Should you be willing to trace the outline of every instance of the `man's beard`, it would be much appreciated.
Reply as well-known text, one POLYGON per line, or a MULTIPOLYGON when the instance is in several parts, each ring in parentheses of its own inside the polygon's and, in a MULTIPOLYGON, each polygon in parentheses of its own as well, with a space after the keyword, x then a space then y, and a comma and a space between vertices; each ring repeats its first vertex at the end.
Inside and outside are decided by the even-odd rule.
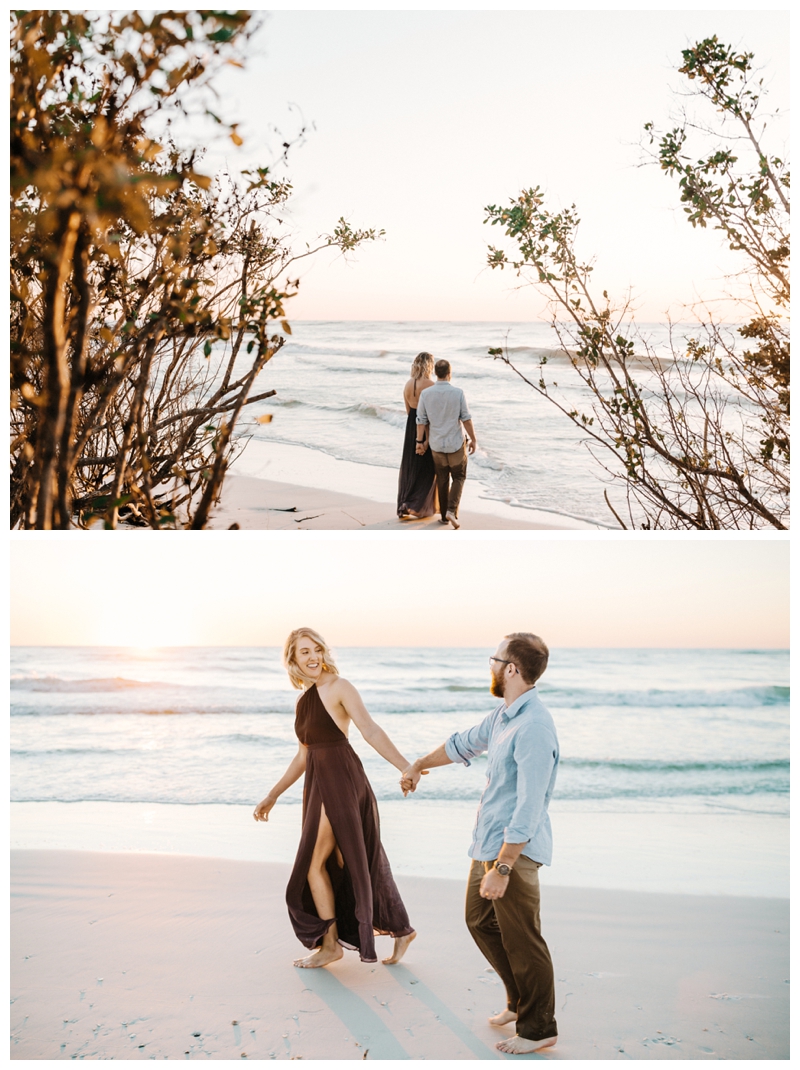
POLYGON ((496 697, 504 697, 504 681, 502 677, 498 678, 495 674, 493 668, 491 671, 491 678, 490 693, 496 697))

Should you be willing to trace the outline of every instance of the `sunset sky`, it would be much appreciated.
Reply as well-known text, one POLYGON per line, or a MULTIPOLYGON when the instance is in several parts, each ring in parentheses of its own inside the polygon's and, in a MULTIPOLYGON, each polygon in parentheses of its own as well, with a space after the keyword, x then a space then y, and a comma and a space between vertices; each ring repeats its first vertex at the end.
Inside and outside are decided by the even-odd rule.
POLYGON ((509 630, 533 630, 553 645, 607 647, 788 647, 788 543, 761 539, 653 538, 649 540, 504 538, 443 541, 334 538, 264 538, 257 533, 197 533, 197 537, 93 532, 12 540, 11 638, 14 645, 279 645, 291 629, 304 624, 320 630, 333 645, 490 646, 509 630))
MULTIPOLYGON (((486 243, 500 239, 497 229, 483 226, 485 205, 505 203, 523 187, 543 185, 555 209, 576 202, 581 216, 580 253, 596 259, 595 282, 617 296, 633 285, 641 320, 664 320, 667 309, 681 319, 679 304, 720 293, 721 279, 736 263, 713 230, 693 230, 685 220, 676 183, 654 166, 643 167, 639 143, 645 121, 666 129, 677 99, 672 89, 688 85, 677 72, 683 48, 709 35, 755 54, 770 90, 768 107, 789 109, 789 11, 280 11, 259 15, 265 24, 249 47, 245 71, 227 68, 218 82, 218 108, 228 119, 241 121, 242 149, 212 139, 205 170, 270 163, 276 125, 290 139, 304 122, 312 125, 304 145, 292 150, 287 173, 296 188, 292 218, 300 242, 332 227, 341 214, 357 225, 386 228, 386 240, 358 252, 352 265, 323 256, 305 273, 299 297, 290 304, 290 317, 313 319, 401 319, 529 320, 543 317, 543 301, 530 290, 516 291, 512 275, 485 269, 486 243)), ((781 155, 788 140, 788 125, 776 124, 772 146, 781 155)))

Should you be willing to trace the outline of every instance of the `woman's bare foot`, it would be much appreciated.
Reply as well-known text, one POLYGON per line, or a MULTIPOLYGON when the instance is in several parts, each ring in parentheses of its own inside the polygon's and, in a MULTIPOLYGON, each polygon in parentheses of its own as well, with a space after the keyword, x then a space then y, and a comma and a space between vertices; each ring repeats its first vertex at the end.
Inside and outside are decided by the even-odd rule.
POLYGON ((391 956, 382 960, 383 964, 394 964, 399 963, 411 942, 416 938, 416 931, 412 931, 411 933, 405 936, 395 938, 393 951, 391 956))
POLYGON ((319 968, 330 964, 342 958, 344 952, 339 944, 332 948, 319 948, 310 955, 293 961, 293 966, 300 968, 319 968))
POLYGON ((488 1018, 489 1023, 494 1026, 503 1026, 516 1021, 517 1019, 517 1013, 506 1009, 488 1018))
POLYGON ((497 1049, 508 1054, 525 1054, 554 1046, 557 1042, 557 1036, 534 1041, 523 1038, 518 1035, 516 1035, 506 1040, 501 1041, 494 1045, 497 1049))

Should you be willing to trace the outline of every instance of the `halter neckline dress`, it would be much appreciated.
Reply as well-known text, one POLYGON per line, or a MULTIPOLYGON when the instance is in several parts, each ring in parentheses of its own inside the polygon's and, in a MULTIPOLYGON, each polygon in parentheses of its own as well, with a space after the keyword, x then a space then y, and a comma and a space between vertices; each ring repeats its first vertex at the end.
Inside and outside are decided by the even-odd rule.
POLYGON ((376 799, 359 759, 347 739, 326 710, 314 684, 298 699, 295 728, 298 739, 307 746, 301 839, 285 896, 292 924, 299 941, 308 948, 318 947, 334 920, 337 924, 340 945, 358 951, 363 962, 377 962, 373 935, 405 936, 413 931, 380 840, 380 823, 376 799), (317 838, 321 808, 323 804, 345 865, 340 867, 335 849, 326 863, 335 897, 335 918, 321 920, 315 908, 307 876, 317 838))

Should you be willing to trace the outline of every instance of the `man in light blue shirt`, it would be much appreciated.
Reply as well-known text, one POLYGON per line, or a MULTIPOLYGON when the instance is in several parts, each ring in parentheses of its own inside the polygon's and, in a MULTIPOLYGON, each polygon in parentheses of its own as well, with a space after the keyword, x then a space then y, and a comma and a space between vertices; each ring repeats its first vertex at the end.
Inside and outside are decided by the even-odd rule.
POLYGON ((516 1022, 516 1035, 495 1045, 505 1053, 524 1054, 554 1045, 557 1038, 553 965, 540 929, 538 868, 552 861, 552 834, 547 808, 554 788, 559 758, 557 733, 551 715, 539 699, 535 685, 547 666, 549 653, 542 639, 530 633, 513 633, 505 637, 490 660, 492 694, 504 700, 483 721, 466 732, 456 733, 428 756, 418 759, 402 775, 401 788, 414 791, 424 770, 458 761, 467 766, 474 757, 487 751, 487 782, 481 799, 469 854, 473 859, 467 890, 466 919, 472 936, 507 988, 507 1009, 488 1020, 498 1027, 516 1022))
POLYGON ((478 444, 463 390, 450 384, 451 366, 447 360, 437 360, 434 367, 437 378, 435 384, 421 392, 417 408, 416 453, 422 455, 429 446, 434 463, 442 524, 448 523, 459 529, 458 511, 467 469, 467 448, 473 454, 478 444), (465 432, 469 445, 465 447, 465 432))

